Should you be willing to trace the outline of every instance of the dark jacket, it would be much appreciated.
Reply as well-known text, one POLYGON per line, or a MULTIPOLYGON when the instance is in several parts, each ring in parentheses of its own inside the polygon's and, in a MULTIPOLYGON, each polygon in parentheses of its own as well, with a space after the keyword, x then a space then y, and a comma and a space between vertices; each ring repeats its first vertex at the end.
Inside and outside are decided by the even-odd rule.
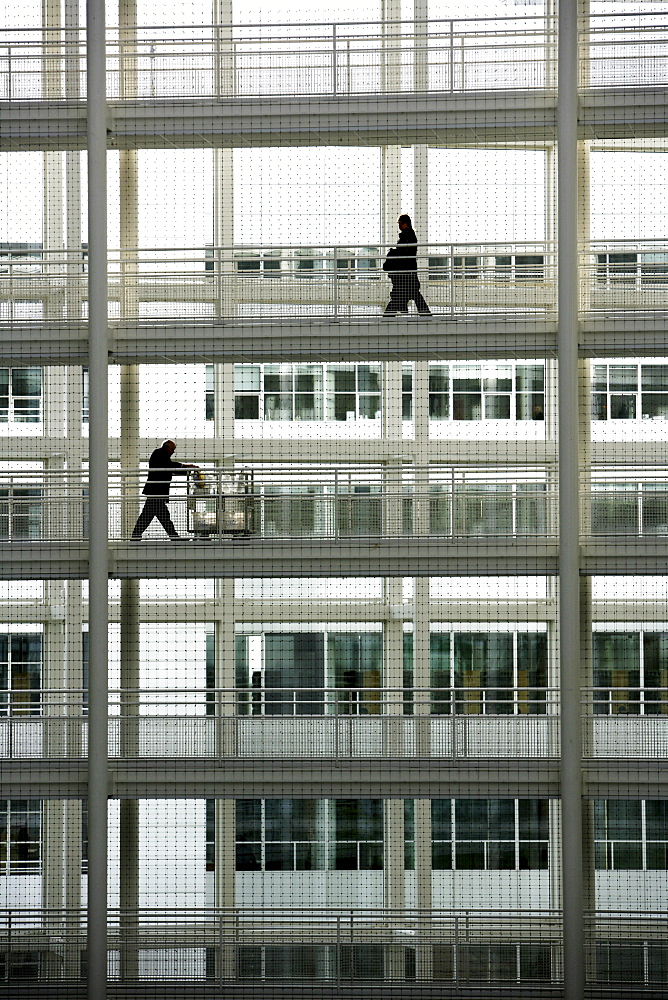
POLYGON ((410 228, 401 231, 399 235, 396 248, 389 249, 384 267, 384 270, 391 272, 406 271, 417 271, 417 238, 414 229, 410 228))
POLYGON ((149 469, 154 471, 149 471, 146 484, 142 492, 146 496, 169 497, 171 480, 176 470, 184 468, 183 464, 173 460, 166 450, 162 447, 153 451, 149 460, 149 469))

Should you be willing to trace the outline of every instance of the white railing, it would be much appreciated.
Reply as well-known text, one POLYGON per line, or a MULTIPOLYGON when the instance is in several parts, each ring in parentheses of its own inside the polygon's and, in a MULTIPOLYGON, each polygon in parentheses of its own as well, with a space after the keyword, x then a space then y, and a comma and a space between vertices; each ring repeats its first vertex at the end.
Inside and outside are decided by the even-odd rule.
MULTIPOLYGON (((281 322, 290 319, 353 321, 377 319, 388 304, 391 285, 382 263, 393 244, 279 247, 263 245, 213 246, 125 251, 109 249, 108 283, 110 321, 227 320, 249 323, 260 320, 281 322)), ((555 245, 541 240, 510 243, 434 243, 417 245, 417 273, 423 294, 434 316, 443 318, 492 313, 555 315, 558 261, 555 245)), ((580 250, 579 312, 629 310, 668 311, 668 243, 664 241, 592 241, 580 250)), ((31 303, 35 318, 84 321, 87 316, 87 254, 85 250, 24 250, 18 247, 0 249, 0 302, 7 302, 7 318, 12 319, 12 302, 31 303)))
MULTIPOLYGON (((285 759, 425 758, 463 760, 481 758, 555 758, 559 756, 559 690, 536 687, 487 687, 413 688, 349 687, 271 688, 247 686, 231 689, 203 688, 110 691, 108 756, 115 759, 247 759, 255 757, 285 759)), ((583 756, 588 759, 668 759, 668 689, 664 688, 611 686, 582 689, 583 756)), ((30 702, 5 703, 0 719, 0 759, 85 758, 87 753, 87 691, 49 689, 29 692, 30 702)))
MULTIPOLYGON (((354 95, 418 92, 453 93, 502 90, 550 90, 556 87, 557 46, 555 21, 542 16, 427 20, 416 26, 414 21, 360 22, 285 25, 136 27, 112 28, 107 31, 107 93, 110 100, 128 99, 354 95)), ((581 87, 664 86, 668 78, 665 16, 644 15, 642 25, 634 15, 591 16, 580 27, 580 83, 581 87)), ((83 30, 46 29, 0 30, 0 99, 78 99, 86 95, 85 42, 83 30)))
MULTIPOLYGON (((464 759, 475 757, 555 758, 560 754, 556 691, 543 688, 458 688, 429 690, 410 688, 246 688, 226 689, 123 690, 110 692, 108 754, 113 759, 245 759, 257 757, 338 759, 416 757, 464 759)), ((74 759, 87 757, 87 691, 47 690, 38 692, 29 709, 22 705, 0 716, 0 759, 74 759)))
MULTIPOLYGON (((389 301, 391 285, 382 263, 393 244, 279 247, 250 245, 233 247, 150 248, 132 252, 109 250, 109 320, 138 319, 140 304, 142 320, 186 319, 283 320, 287 318, 354 320, 379 317, 389 301)), ((434 315, 453 316, 484 311, 544 313, 556 309, 556 254, 550 245, 540 242, 468 244, 440 243, 418 245, 417 273, 423 293, 434 315)), ((87 254, 81 249, 68 251, 0 252, 0 300, 39 303, 42 319, 67 318, 81 320, 87 316, 87 254)))
POLYGON ((621 466, 596 466, 590 471, 584 470, 581 474, 586 485, 581 497, 581 532, 583 536, 595 538, 600 535, 647 536, 652 537, 668 535, 668 468, 657 465, 640 468, 632 468, 621 466))
MULTIPOLYGON (((396 471, 377 466, 339 467, 318 466, 298 468, 279 466, 227 470, 203 466, 199 472, 175 473, 169 510, 178 534, 200 541, 222 541, 231 537, 347 539, 377 537, 443 536, 453 538, 483 536, 556 537, 557 494, 553 486, 548 486, 546 471, 540 467, 490 469, 433 465, 396 471)), ((32 470, 0 474, 0 541, 84 541, 88 535, 88 473, 32 470)), ((142 493, 147 471, 123 472, 110 469, 109 526, 110 540, 130 539, 145 498, 142 493)), ((165 539, 164 530, 154 522, 145 538, 165 539)))

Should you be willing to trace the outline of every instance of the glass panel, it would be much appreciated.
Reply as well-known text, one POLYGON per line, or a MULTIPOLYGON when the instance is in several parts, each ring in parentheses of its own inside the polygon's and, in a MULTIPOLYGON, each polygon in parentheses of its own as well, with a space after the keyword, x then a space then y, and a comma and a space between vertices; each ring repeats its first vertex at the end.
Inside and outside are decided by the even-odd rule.
POLYGON ((269 715, 319 715, 324 713, 324 696, 321 690, 325 685, 324 642, 323 633, 265 633, 265 640, 265 700, 265 712, 269 715))
POLYGON ((510 396, 497 395, 489 396, 484 397, 485 415, 485 419, 510 419, 511 407, 511 403, 510 396))
POLYGON ((237 396, 235 399, 235 419, 251 419, 255 420, 259 419, 259 396, 237 396))
POLYGON ((302 366, 298 366, 296 371, 295 386, 297 392, 310 392, 321 391, 323 387, 323 375, 321 367, 302 366))
POLYGON ((639 713, 640 697, 638 689, 640 684, 640 633, 594 633, 593 638, 594 669, 593 680, 595 689, 594 696, 594 713, 599 714, 635 714, 639 713))
POLYGON ((592 397, 592 411, 591 420, 607 420, 608 418, 607 395, 595 393, 592 397))
POLYGON ((592 390, 606 392, 608 388, 607 379, 607 365, 592 365, 592 390))
POLYGON ((651 391, 668 392, 668 365, 659 365, 643 364, 641 367, 641 387, 643 391, 651 391))
POLYGON ((264 388, 266 392, 290 392, 293 388, 293 376, 292 372, 283 370, 278 366, 274 366, 266 365, 264 371, 264 388))
POLYGON ((436 392, 448 392, 449 388, 449 367, 446 365, 429 365, 429 390, 436 392))
POLYGON ((611 392, 632 392, 637 390, 638 386, 638 373, 636 365, 625 365, 609 364, 609 387, 611 392))
POLYGON ((642 498, 642 529, 644 533, 668 534, 668 484, 664 483, 657 484, 644 484, 642 498))
POLYGON ((335 687, 341 689, 341 695, 337 697, 337 713, 342 714, 380 714, 380 706, 379 695, 373 692, 380 688, 382 667, 382 633, 329 633, 327 644, 328 669, 335 687))
POLYGON ((545 714, 546 708, 547 664, 547 633, 519 633, 517 639, 517 687, 518 713, 523 714, 545 714))
POLYGON ((455 496, 455 531, 459 534, 506 534, 512 532, 513 518, 513 501, 509 486, 504 484, 498 485, 482 484, 478 486, 468 486, 455 496))
POLYGON ((641 397, 642 403, 642 417, 646 419, 668 419, 668 393, 651 393, 643 392, 641 397))
MULTIPOLYGON (((431 714, 450 714, 451 707, 450 700, 450 633, 440 633, 432 632, 430 636, 430 685, 433 690, 431 701, 431 714), (440 698, 436 693, 439 689, 444 691, 444 696, 440 698)), ((424 692, 419 699, 424 700, 424 692)))
POLYGON ((445 393, 429 393, 429 419, 449 419, 449 396, 445 393))
POLYGON ((545 533, 547 529, 547 509, 546 486, 540 483, 521 485, 517 487, 516 514, 516 529, 518 533, 526 534, 545 533))
POLYGON ((260 374, 261 370, 259 365, 235 365, 234 370, 234 387, 235 391, 259 391, 261 387, 260 378, 260 374))
POLYGON ((516 419, 521 420, 544 420, 544 398, 543 394, 535 393, 537 394, 518 394, 516 398, 516 419))
POLYGON ((509 366, 498 366, 493 374, 489 375, 483 379, 483 392, 502 393, 512 391, 512 368, 509 366))
POLYGON ((380 365, 372 366, 360 365, 358 368, 358 388, 360 392, 380 392, 381 387, 380 380, 380 365))
POLYGON ((318 420, 322 419, 322 396, 309 393, 298 393, 295 397, 295 418, 298 420, 318 420))
POLYGON ((42 390, 42 372, 41 368, 12 369, 12 391, 15 396, 24 397, 40 397, 42 390))
POLYGON ((644 714, 668 714, 668 633, 645 633, 643 638, 644 650, 644 714))
POLYGON ((341 368, 331 368, 327 370, 330 378, 333 376, 333 385, 335 393, 346 392, 355 392, 356 388, 355 372, 354 368, 345 369, 341 368))
POLYGON ((645 804, 646 812, 646 836, 648 841, 668 841, 668 802, 664 800, 647 800, 645 804))
POLYGON ((380 417, 380 396, 368 395, 360 395, 359 400, 359 416, 362 418, 375 419, 380 417))
POLYGON ((636 415, 636 397, 632 395, 611 394, 610 399, 610 419, 635 419, 636 415))
POLYGON ((480 420, 482 416, 482 397, 480 394, 456 392, 453 397, 453 418, 456 420, 480 420))
POLYGON ((292 394, 267 394, 265 397, 265 410, 264 415, 267 420, 293 420, 292 398, 292 394))
POLYGON ((544 365, 517 365, 516 367, 516 388, 518 392, 538 392, 542 393, 544 390, 544 365))
POLYGON ((355 394, 351 394, 337 393, 334 398, 334 419, 344 421, 350 419, 355 419, 357 414, 356 407, 356 398, 355 394))

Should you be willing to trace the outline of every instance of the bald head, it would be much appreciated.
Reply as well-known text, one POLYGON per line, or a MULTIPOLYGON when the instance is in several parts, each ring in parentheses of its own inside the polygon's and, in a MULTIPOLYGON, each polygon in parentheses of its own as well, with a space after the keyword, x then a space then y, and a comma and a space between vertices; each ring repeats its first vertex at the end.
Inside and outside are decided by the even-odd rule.
POLYGON ((167 439, 162 443, 161 447, 171 456, 176 449, 176 445, 174 441, 167 439))

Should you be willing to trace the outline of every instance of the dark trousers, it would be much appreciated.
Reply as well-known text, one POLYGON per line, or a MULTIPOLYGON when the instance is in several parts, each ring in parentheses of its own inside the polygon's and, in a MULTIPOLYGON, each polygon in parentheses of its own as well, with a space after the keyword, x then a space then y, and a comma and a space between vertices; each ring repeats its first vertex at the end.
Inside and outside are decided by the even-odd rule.
POLYGON ((416 272, 409 271, 391 274, 392 289, 390 300, 385 310, 386 313, 407 312, 409 300, 413 300, 419 313, 430 314, 429 308, 420 291, 420 283, 416 272))
POLYGON ((139 539, 155 517, 156 517, 170 537, 178 537, 177 532, 171 519, 166 499, 161 497, 148 497, 145 502, 141 513, 138 518, 132 533, 132 539, 139 539))

